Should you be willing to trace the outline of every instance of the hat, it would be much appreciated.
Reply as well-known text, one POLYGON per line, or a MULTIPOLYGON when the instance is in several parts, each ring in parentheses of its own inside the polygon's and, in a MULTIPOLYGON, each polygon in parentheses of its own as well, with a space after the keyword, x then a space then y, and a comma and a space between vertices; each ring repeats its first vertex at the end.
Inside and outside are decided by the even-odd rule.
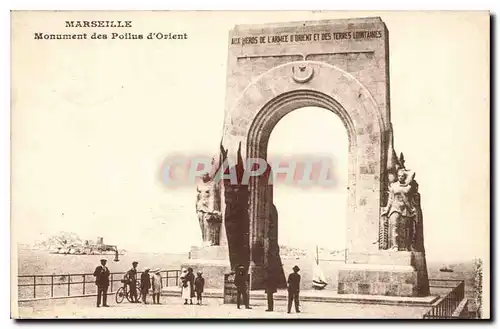
POLYGON ((99 261, 103 262, 101 261, 107 262, 107 259, 104 259, 104 258, 99 261))
POLYGON ((154 273, 160 272, 160 269, 159 268, 155 268, 155 269, 151 271, 154 273))
POLYGON ((150 268, 149 267, 145 267, 144 270, 145 272, 150 270, 150 268))
POLYGON ((182 268, 182 272, 187 272, 187 269, 186 268, 182 268))
POLYGON ((200 271, 197 271, 197 274, 201 275, 202 273, 203 275, 202 271, 198 270, 200 271))
POLYGON ((240 268, 244 269, 245 267, 243 265, 239 265, 238 268, 240 268))
POLYGON ((134 265, 135 264, 139 264, 137 263, 139 262, 135 261, 131 263, 134 265))
POLYGON ((300 269, 296 264, 293 268, 294 271, 300 271, 300 269))

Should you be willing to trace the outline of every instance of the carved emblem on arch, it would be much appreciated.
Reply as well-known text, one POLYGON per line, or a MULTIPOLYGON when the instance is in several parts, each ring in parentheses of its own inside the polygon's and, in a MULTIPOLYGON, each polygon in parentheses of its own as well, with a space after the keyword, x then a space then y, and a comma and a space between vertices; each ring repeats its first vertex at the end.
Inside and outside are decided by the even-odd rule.
POLYGON ((292 77, 295 82, 300 83, 305 83, 309 81, 313 78, 314 74, 314 70, 312 66, 305 64, 307 63, 300 63, 292 66, 291 70, 292 72, 292 77))

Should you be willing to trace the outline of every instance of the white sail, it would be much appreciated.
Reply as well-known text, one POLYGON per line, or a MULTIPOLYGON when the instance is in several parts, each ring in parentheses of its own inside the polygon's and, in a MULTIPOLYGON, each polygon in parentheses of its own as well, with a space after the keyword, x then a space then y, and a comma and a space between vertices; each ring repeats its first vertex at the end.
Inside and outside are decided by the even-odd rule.
POLYGON ((325 275, 324 274, 319 264, 319 254, 317 246, 316 248, 316 252, 314 257, 313 268, 313 278, 312 282, 315 289, 321 289, 325 288, 327 284, 325 275))

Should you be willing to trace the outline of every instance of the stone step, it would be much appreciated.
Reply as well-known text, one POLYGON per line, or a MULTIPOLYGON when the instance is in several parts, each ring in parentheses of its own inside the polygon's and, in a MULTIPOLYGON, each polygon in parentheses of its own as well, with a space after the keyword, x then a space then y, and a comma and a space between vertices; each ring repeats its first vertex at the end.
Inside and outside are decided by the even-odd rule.
MULTIPOLYGON (((438 296, 416 297, 383 296, 371 295, 347 294, 338 294, 333 291, 320 291, 309 290, 300 292, 300 300, 306 302, 345 303, 369 304, 392 305, 430 306, 439 298, 438 296)), ((223 298, 223 291, 218 289, 205 289, 203 296, 206 298, 223 298)), ((181 292, 180 288, 174 287, 167 287, 162 291, 162 295, 173 297, 181 297, 181 292)), ((256 300, 267 300, 267 295, 262 291, 250 291, 250 298, 256 300)), ((274 301, 284 301, 288 300, 287 290, 279 290, 274 296, 274 301)))

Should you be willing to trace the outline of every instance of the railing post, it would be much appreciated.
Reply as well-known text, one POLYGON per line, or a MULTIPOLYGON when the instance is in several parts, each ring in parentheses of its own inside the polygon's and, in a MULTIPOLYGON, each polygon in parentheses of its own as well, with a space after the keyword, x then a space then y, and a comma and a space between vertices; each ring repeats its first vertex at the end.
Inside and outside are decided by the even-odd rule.
POLYGON ((51 297, 54 297, 54 275, 51 275, 51 297))
POLYGON ((68 274, 68 296, 70 296, 70 290, 71 278, 70 274, 68 274))
POLYGON ((110 292, 113 292, 113 286, 114 280, 113 273, 111 273, 110 289, 110 292))
POLYGON ((33 279, 33 291, 34 289, 33 294, 33 298, 36 298, 36 277, 34 274, 33 279))
POLYGON ((85 274, 83 274, 83 295, 85 295, 85 280, 86 282, 85 274))

